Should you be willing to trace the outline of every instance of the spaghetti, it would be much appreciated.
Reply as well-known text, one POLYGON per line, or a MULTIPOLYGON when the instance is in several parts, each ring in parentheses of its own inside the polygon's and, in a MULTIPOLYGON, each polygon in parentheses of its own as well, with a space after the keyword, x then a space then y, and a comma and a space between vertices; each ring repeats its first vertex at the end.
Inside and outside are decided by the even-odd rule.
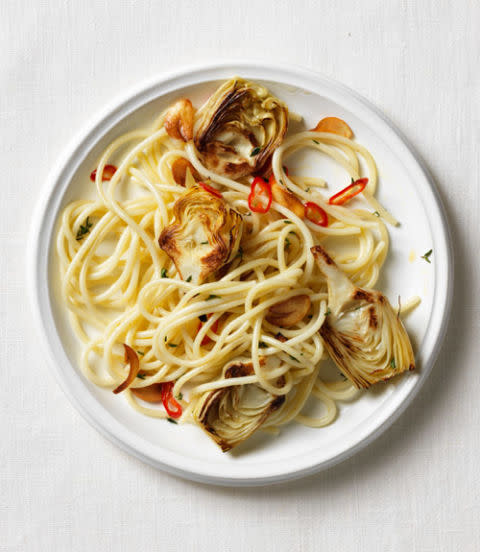
MULTIPOLYGON (((179 422, 195 422, 194 412, 202 395, 218 389, 253 383, 268 392, 285 399, 261 426, 272 431, 292 420, 314 427, 326 426, 336 417, 338 401, 350 400, 358 392, 352 383, 343 379, 327 380, 322 374, 327 356, 319 332, 328 310, 326 282, 309 251, 315 245, 326 242, 337 264, 357 286, 374 287, 388 252, 389 240, 384 221, 396 224, 396 220, 375 201, 377 170, 372 154, 354 140, 327 132, 306 131, 289 136, 274 151, 271 164, 273 177, 303 202, 315 202, 328 216, 328 227, 300 217, 274 199, 267 213, 253 213, 248 204, 252 176, 230 178, 206 168, 193 140, 187 142, 171 138, 164 128, 165 113, 149 129, 131 132, 114 140, 102 156, 95 173, 97 200, 77 200, 66 207, 62 216, 57 241, 63 297, 68 307, 73 330, 83 343, 81 370, 86 377, 98 386, 113 388, 125 380, 129 369, 123 358, 123 343, 128 344, 139 356, 140 371, 124 394, 133 408, 146 415, 165 419, 169 413, 141 400, 131 390, 168 382, 174 383, 172 393, 183 409, 179 422), (239 251, 224 274, 199 285, 182 279, 170 257, 157 246, 158 235, 171 222, 174 203, 185 193, 185 188, 177 184, 172 174, 172 163, 180 157, 188 161, 203 181, 211 181, 227 203, 243 217, 243 235, 239 251), (355 182, 361 177, 360 156, 366 163, 368 182, 363 195, 375 212, 353 206, 355 202, 344 205, 331 205, 320 189, 325 183, 320 177, 287 176, 284 167, 290 156, 307 147, 336 161, 355 182), (307 296, 312 304, 308 315, 293 327, 283 328, 266 320, 270 308, 277 303, 299 295, 307 296), (224 367, 233 360, 252 363, 252 373, 235 378, 225 378, 224 367), (305 413, 305 406, 310 396, 322 403, 325 409, 320 417, 305 413), (129 150, 123 156, 116 171, 105 179, 105 169, 127 145, 129 150)), ((203 115, 204 106, 195 115, 196 126, 203 115)), ((191 171, 186 178, 187 187, 194 183, 191 171)))

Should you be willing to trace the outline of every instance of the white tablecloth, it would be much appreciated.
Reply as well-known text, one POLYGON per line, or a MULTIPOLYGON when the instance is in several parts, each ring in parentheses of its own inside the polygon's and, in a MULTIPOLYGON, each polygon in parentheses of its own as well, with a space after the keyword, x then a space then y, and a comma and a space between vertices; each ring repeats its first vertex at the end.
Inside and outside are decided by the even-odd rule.
POLYGON ((0 438, 0 550, 37 551, 124 550, 401 551, 480 550, 480 378, 479 256, 480 88, 480 5, 477 0, 325 1, 133 1, 80 2, 52 0, 25 1, 3 0, 0 4, 0 158, 1 162, 0 273, 0 438), (374 102, 400 127, 429 165, 447 207, 455 247, 456 279, 452 319, 437 365, 419 397, 386 434, 350 460, 312 478, 269 488, 227 489, 186 482, 141 464, 105 440, 80 417, 58 388, 41 353, 26 294, 25 244, 33 211, 48 170, 72 134, 116 94, 143 79, 188 63, 227 58, 255 58, 306 66, 346 83, 374 102))

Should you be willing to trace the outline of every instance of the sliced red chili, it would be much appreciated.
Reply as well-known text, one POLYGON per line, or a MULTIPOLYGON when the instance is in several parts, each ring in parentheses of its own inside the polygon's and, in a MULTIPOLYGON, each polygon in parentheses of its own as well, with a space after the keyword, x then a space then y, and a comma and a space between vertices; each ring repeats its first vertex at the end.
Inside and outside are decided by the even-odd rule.
MULTIPOLYGON (((104 168, 102 175, 102 181, 107 181, 111 180, 111 179, 117 170, 117 167, 113 165, 105 165, 104 168)), ((96 178, 97 169, 95 169, 90 175, 90 177, 91 181, 95 182, 96 178)))
POLYGON ((207 184, 203 182, 199 182, 198 185, 211 194, 219 198, 222 198, 222 195, 220 191, 207 184))
POLYGON ((257 176, 254 179, 251 185, 251 190, 248 199, 248 204, 251 211, 259 213, 266 213, 270 208, 272 201, 272 193, 271 188, 268 182, 266 182, 264 178, 257 176))
POLYGON ((313 223, 320 226, 324 227, 328 226, 328 218, 327 214, 323 208, 314 202, 305 202, 305 217, 313 223))
POLYGON ((329 200, 329 204, 336 205, 342 205, 363 191, 368 183, 368 178, 362 178, 353 182, 348 186, 336 194, 332 196, 329 200))
POLYGON ((176 400, 173 396, 172 390, 174 385, 174 382, 166 382, 162 384, 162 402, 164 407, 168 414, 172 418, 179 418, 182 414, 182 407, 176 400))
MULTIPOLYGON (((210 329, 211 329, 212 332, 216 334, 218 329, 219 323, 219 319, 217 319, 212 325, 210 329)), ((202 340, 201 345, 205 345, 209 344, 212 340, 208 335, 207 333, 202 340)), ((197 332, 202 328, 203 324, 200 320, 197 332)))

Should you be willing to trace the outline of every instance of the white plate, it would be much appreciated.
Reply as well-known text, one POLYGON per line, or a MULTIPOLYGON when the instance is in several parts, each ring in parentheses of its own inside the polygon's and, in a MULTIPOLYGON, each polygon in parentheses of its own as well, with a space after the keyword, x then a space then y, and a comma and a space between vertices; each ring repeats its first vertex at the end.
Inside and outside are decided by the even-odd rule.
POLYGON ((191 69, 159 78, 115 101, 74 140, 49 177, 36 215, 29 252, 29 272, 35 311, 51 356, 51 363, 61 387, 85 418, 112 441, 149 464, 184 477, 204 482, 234 485, 260 485, 306 475, 344 460, 376 437, 392 423, 411 401, 420 388, 431 369, 445 330, 452 288, 452 268, 448 231, 438 195, 424 167, 398 132, 377 110, 357 94, 341 85, 304 70, 247 63, 226 63, 219 65, 191 69), (391 249, 379 287, 396 303, 396 297, 422 296, 422 304, 407 320, 406 324, 417 351, 418 371, 363 395, 352 403, 342 405, 338 419, 327 428, 313 429, 294 424, 287 426, 278 437, 266 435, 255 436, 236 453, 223 454, 197 427, 177 426, 143 416, 130 408, 125 401, 105 390, 99 389, 83 378, 77 369, 79 346, 69 328, 64 307, 56 296, 57 282, 54 244, 55 224, 63 206, 73 199, 85 196, 88 176, 106 145, 125 131, 145 125, 176 97, 189 96, 197 106, 214 90, 218 82, 236 74, 263 82, 294 111, 304 116, 308 127, 313 126, 322 116, 335 115, 345 119, 354 130, 358 141, 369 149, 377 161, 380 175, 379 198, 403 224, 398 228, 390 229, 391 249), (418 258, 432 247, 432 265, 418 258), (411 252, 416 260, 409 262, 411 252))

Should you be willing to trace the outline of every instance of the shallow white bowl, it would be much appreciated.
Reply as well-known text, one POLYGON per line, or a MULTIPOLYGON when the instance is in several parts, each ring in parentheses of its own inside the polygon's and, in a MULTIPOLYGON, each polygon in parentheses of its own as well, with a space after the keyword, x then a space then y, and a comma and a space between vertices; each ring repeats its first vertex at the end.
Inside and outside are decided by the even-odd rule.
MULTIPOLYGON (((36 213, 29 251, 30 288, 36 313, 58 382, 72 402, 89 422, 112 441, 151 465, 193 480, 229 485, 261 485, 306 475, 344 460, 376 437, 392 423, 413 399, 431 370, 446 327, 452 288, 452 267, 448 230, 440 201, 430 177, 403 137, 381 113, 352 90, 316 74, 299 69, 251 63, 225 63, 190 69, 160 77, 116 100, 72 142, 50 175, 36 213), (421 295, 422 303, 407 320, 406 325, 416 349, 417 371, 389 384, 362 394, 360 398, 341 407, 338 419, 327 428, 313 429, 291 423, 278 436, 256 435, 235 452, 224 455, 197 427, 175 425, 143 416, 130 408, 124 400, 87 382, 78 370, 79 345, 69 328, 64 307, 57 297, 58 282, 54 243, 56 221, 64 205, 73 199, 92 195, 92 187, 88 188, 88 176, 106 145, 125 131, 146 125, 175 98, 188 95, 198 107, 220 82, 236 74, 254 80, 262 81, 294 111, 303 115, 309 129, 323 116, 335 115, 345 119, 355 131, 356 139, 370 150, 377 162, 380 176, 378 199, 403 223, 391 231, 391 249, 379 286, 395 304, 397 296, 421 295), (428 264, 419 257, 433 248, 432 264, 428 264)), ((314 169, 316 160, 308 161, 314 169)))

